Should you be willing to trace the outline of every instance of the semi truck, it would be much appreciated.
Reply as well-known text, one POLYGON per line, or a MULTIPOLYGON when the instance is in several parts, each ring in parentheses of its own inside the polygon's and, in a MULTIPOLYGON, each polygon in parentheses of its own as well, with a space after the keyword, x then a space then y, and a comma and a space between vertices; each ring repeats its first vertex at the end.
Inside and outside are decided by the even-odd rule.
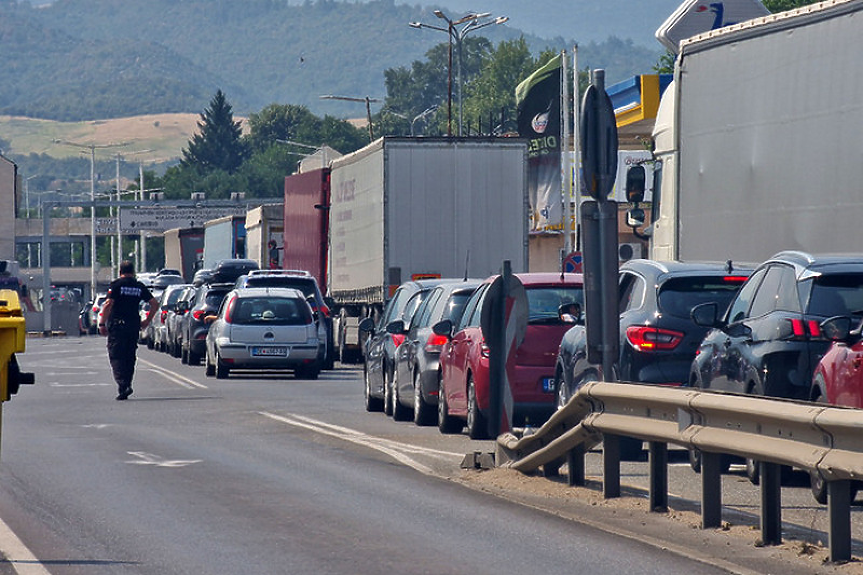
POLYGON ((267 204, 250 209, 247 213, 245 221, 246 241, 246 257, 255 261, 261 269, 282 269, 282 256, 284 221, 284 204, 267 204))
MULTIPOLYGON (((863 129, 863 63, 857 51, 863 29, 863 0, 834 0, 737 24, 684 40, 676 60, 674 80, 662 96, 653 132, 655 173, 651 226, 647 228, 652 259, 763 261, 781 250, 800 250, 812 253, 846 252, 856 249, 850 241, 863 219, 863 195, 859 192, 863 176, 863 129)), ((637 229, 640 218, 631 212, 630 225, 637 229)))
POLYGON ((204 228, 174 228, 164 232, 165 267, 180 270, 181 274, 186 282, 191 282, 195 273, 201 266, 204 248, 204 228))
MULTIPOLYGON (((325 170, 308 177, 308 187, 302 207, 286 195, 285 234, 285 265, 304 265, 295 258, 295 236, 318 237, 317 252, 308 251, 309 269, 326 254, 326 285, 333 308, 336 345, 341 361, 359 360, 362 356, 359 322, 366 317, 379 317, 388 298, 404 281, 434 278, 484 278, 500 271, 504 259, 510 261, 513 272, 528 272, 527 142, 519 139, 490 138, 486 139, 384 137, 353 153, 331 161, 327 186, 325 170), (306 232, 288 223, 306 221, 306 232)), ((286 194, 295 187, 286 183, 286 194)))
POLYGON ((204 227, 203 269, 212 269, 220 261, 230 259, 246 259, 246 241, 245 216, 226 216, 205 222, 204 227))

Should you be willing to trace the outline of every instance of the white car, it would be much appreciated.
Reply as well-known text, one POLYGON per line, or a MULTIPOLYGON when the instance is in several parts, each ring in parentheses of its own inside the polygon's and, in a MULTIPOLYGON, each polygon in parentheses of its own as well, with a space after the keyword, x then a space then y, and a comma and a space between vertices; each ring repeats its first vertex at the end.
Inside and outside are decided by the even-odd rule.
POLYGON ((244 288, 231 291, 225 298, 220 308, 217 319, 212 322, 206 338, 206 375, 224 379, 232 369, 282 369, 293 370, 297 379, 316 379, 322 367, 322 360, 319 356, 318 327, 314 313, 301 291, 288 288, 244 288))

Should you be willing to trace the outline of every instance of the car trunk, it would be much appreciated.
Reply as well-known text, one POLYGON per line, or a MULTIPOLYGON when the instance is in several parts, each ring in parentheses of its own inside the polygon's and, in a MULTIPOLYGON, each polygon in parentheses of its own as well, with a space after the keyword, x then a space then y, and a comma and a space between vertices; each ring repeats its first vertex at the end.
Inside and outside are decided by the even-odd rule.
POLYGON ((239 325, 233 324, 231 328, 231 339, 232 343, 249 344, 269 344, 273 345, 286 344, 305 344, 310 337, 315 337, 314 324, 306 326, 254 325, 239 325))

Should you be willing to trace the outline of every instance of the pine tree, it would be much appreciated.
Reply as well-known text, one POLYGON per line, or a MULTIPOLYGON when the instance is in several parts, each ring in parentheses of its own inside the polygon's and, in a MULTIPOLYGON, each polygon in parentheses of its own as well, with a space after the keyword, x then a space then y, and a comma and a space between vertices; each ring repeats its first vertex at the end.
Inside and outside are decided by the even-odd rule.
POLYGON ((231 174, 236 172, 247 158, 247 149, 241 139, 242 131, 240 122, 233 119, 232 108, 222 91, 218 90, 210 102, 209 107, 201 113, 201 120, 198 124, 199 133, 195 134, 189 143, 188 148, 183 150, 183 157, 181 164, 185 167, 197 168, 201 172, 207 173, 217 170, 221 170, 231 174))

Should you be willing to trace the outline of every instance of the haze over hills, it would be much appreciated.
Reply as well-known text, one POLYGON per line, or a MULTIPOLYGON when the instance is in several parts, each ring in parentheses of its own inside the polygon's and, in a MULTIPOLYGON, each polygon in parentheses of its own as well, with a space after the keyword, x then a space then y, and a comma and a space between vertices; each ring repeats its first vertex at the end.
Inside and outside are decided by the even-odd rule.
MULTIPOLYGON (((0 76, 16 80, 0 84, 0 113, 72 121, 172 112, 201 112, 217 88, 222 88, 238 114, 247 114, 275 102, 307 105, 315 114, 362 115, 353 104, 318 99, 321 94, 384 97, 384 70, 424 59, 427 49, 447 40, 441 32, 410 28, 408 22, 440 23, 429 8, 388 0, 358 2, 277 0, 149 0, 140 3, 123 0, 59 0, 36 8, 25 2, 0 0, 0 76)), ((593 32, 591 41, 579 40, 581 66, 605 67, 610 83, 651 69, 662 51, 655 39, 649 47, 624 38, 638 21, 647 29, 646 39, 666 16, 668 0, 542 1, 521 5, 513 0, 495 0, 489 9, 510 15, 507 25, 486 27, 481 33, 495 42, 524 35, 533 51, 569 46, 577 39, 566 32, 571 21, 593 32), (546 34, 532 35, 521 31, 521 20, 546 34), (548 14, 547 22, 558 25, 544 30, 541 19, 548 14)), ((443 10, 461 10, 468 0, 444 0, 443 10)))

